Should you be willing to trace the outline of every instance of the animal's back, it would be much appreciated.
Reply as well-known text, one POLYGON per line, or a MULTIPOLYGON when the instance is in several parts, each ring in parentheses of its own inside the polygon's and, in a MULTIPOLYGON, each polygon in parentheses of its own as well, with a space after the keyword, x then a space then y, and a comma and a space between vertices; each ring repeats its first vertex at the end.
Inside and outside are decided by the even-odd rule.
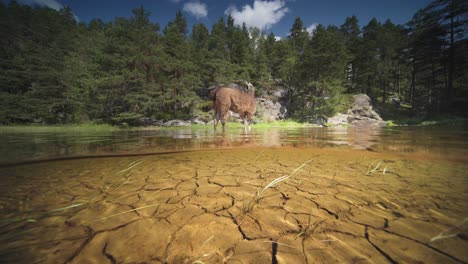
POLYGON ((250 113, 252 116, 256 111, 256 100, 254 95, 244 92, 241 90, 230 87, 218 87, 210 90, 209 94, 214 103, 215 110, 216 112, 221 111, 230 110, 237 113, 250 113))

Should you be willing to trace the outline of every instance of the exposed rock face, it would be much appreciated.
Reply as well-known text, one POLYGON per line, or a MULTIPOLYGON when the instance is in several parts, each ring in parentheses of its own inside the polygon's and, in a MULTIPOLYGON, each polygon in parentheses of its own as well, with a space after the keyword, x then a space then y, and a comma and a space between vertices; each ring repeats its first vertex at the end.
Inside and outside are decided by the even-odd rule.
POLYGON ((371 99, 365 94, 353 95, 354 101, 352 108, 348 110, 347 114, 339 114, 327 120, 327 123, 334 125, 343 125, 347 124, 355 126, 384 126, 386 121, 383 121, 379 114, 374 111, 371 103, 371 99))

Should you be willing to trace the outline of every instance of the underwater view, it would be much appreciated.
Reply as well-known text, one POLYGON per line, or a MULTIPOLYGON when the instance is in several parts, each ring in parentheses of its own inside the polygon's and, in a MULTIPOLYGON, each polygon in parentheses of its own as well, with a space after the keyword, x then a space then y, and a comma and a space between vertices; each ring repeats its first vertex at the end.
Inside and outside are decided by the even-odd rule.
POLYGON ((364 263, 468 263, 468 158, 467 133, 465 129, 451 129, 404 127, 375 129, 367 128, 282 128, 256 129, 246 132, 242 129, 228 129, 226 133, 215 134, 211 126, 196 129, 122 130, 112 132, 72 133, 0 133, 1 148, 0 171, 0 262, 8 263, 364 263))

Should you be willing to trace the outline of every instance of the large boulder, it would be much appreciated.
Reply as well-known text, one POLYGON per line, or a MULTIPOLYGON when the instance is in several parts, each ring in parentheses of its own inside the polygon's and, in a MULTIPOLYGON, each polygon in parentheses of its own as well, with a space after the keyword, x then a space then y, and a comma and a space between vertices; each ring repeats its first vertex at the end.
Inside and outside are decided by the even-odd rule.
POLYGON ((383 121, 379 114, 374 111, 372 106, 370 97, 365 94, 358 94, 353 96, 354 102, 351 108, 347 112, 347 114, 339 114, 331 118, 328 118, 327 123, 333 125, 343 125, 348 124, 354 126, 384 126, 386 121, 383 121), (344 121, 346 118, 346 122, 344 121))
POLYGON ((360 117, 367 117, 371 119, 380 120, 382 120, 380 116, 374 111, 372 106, 370 97, 365 94, 363 94, 353 95, 354 101, 352 108, 348 110, 348 114, 355 117, 359 118, 360 117))

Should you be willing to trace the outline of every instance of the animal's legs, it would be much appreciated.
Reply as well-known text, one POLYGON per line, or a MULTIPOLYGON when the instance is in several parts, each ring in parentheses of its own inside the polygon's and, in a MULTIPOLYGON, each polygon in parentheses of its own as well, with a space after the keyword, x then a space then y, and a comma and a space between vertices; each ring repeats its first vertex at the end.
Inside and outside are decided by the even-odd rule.
POLYGON ((240 119, 243 120, 244 128, 245 131, 247 127, 247 118, 245 113, 239 113, 240 119))
POLYGON ((224 129, 224 123, 222 122, 222 109, 224 108, 223 105, 219 105, 218 102, 214 102, 216 103, 214 110, 214 128, 215 132, 217 131, 217 127, 220 121, 221 121, 221 122, 223 126, 223 131, 224 129))
POLYGON ((252 120, 252 114, 248 112, 246 115, 246 118, 244 120, 244 126, 245 126, 247 122, 248 124, 248 129, 250 132, 252 120))
POLYGON ((221 121, 223 129, 223 133, 225 130, 225 125, 227 118, 228 114, 228 110, 227 108, 225 109, 221 109, 220 113, 221 121))
POLYGON ((213 118, 214 129, 215 133, 217 130, 217 125, 218 123, 220 118, 219 117, 219 112, 215 106, 214 111, 214 120, 213 118))

